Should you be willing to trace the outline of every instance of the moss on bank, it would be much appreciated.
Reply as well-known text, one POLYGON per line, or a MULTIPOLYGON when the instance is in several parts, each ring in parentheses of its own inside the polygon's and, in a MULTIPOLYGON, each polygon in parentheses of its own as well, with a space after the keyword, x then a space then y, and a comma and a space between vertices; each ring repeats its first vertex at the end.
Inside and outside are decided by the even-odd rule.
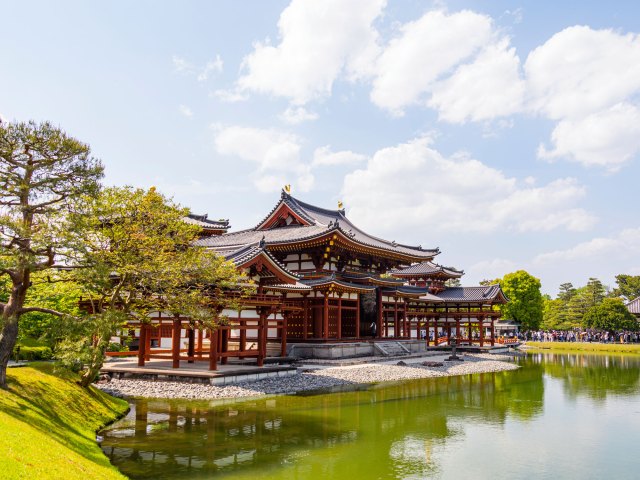
POLYGON ((116 479, 126 478, 112 466, 95 441, 95 432, 125 413, 129 407, 125 401, 111 397, 94 388, 84 389, 77 384, 77 376, 71 372, 55 370, 53 365, 42 363, 25 367, 8 369, 8 390, 0 390, 0 462, 3 479, 116 479))
POLYGON ((555 352, 573 352, 580 351, 598 353, 623 353, 640 354, 640 344, 601 343, 573 342, 540 342, 526 341, 526 349, 534 349, 551 350, 555 352))

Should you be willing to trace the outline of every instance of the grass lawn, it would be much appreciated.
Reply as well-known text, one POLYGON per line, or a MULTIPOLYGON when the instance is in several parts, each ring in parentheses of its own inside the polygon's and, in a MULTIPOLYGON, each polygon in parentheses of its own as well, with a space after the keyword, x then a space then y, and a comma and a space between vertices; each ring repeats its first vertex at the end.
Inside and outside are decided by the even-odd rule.
POLYGON ((526 341, 526 348, 532 348, 548 350, 570 352, 577 351, 611 353, 627 353, 640 354, 640 344, 601 343, 571 342, 540 342, 526 341))
POLYGON ((54 365, 45 363, 35 363, 28 367, 12 368, 8 370, 9 390, 0 390, 0 478, 7 479, 126 479, 113 467, 95 442, 95 431, 127 412, 128 406, 125 401, 111 397, 94 388, 84 389, 75 383, 77 377, 71 372, 54 370, 54 365))

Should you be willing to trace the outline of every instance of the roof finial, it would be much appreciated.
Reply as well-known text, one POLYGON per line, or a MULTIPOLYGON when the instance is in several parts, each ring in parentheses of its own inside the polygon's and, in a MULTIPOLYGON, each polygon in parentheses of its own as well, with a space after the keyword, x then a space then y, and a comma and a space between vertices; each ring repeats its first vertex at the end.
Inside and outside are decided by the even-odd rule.
POLYGON ((285 194, 286 193, 290 195, 291 193, 291 186, 290 184, 286 184, 284 187, 285 194))
POLYGON ((341 200, 338 200, 338 210, 342 210, 344 208, 343 203, 341 200))

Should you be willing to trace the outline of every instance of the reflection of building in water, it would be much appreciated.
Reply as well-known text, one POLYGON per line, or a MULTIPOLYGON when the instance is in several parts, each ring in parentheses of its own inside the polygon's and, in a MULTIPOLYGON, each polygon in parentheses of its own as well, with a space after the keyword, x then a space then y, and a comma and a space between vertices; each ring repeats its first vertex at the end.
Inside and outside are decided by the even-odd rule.
POLYGON ((524 371, 434 379, 330 395, 280 397, 214 406, 202 402, 138 401, 126 420, 104 432, 103 450, 115 465, 124 472, 145 472, 145 476, 168 478, 187 473, 203 475, 234 471, 259 474, 267 469, 286 466, 292 478, 314 478, 321 475, 329 478, 352 471, 352 478, 364 478, 363 463, 380 478, 397 478, 400 472, 422 475, 438 470, 437 457, 452 439, 464 435, 464 424, 502 425, 510 414, 527 420, 542 410, 542 366, 534 365, 524 371))
POLYGON ((219 361, 226 362, 229 357, 256 357, 260 366, 267 354, 286 356, 287 342, 306 344, 381 339, 424 341, 427 346, 446 342, 455 336, 459 344, 494 345, 494 322, 501 315, 493 307, 508 301, 498 285, 465 287, 447 286, 450 280, 459 280, 464 272, 433 263, 434 257, 440 253, 439 249, 405 245, 373 236, 356 227, 347 217, 344 209, 330 210, 303 202, 283 190, 280 200, 258 225, 250 229, 227 233, 228 223, 212 222, 204 217, 193 216, 188 220, 201 226, 204 232, 196 244, 219 253, 254 280, 257 286, 257 294, 239 299, 241 309, 221 311, 230 324, 208 332, 190 328, 186 319, 157 313, 153 317, 153 327, 145 325, 131 329, 140 347, 139 364, 153 357, 171 358, 176 368, 182 359, 209 361, 210 368, 215 369, 219 361), (151 351, 155 345, 165 351, 151 351))

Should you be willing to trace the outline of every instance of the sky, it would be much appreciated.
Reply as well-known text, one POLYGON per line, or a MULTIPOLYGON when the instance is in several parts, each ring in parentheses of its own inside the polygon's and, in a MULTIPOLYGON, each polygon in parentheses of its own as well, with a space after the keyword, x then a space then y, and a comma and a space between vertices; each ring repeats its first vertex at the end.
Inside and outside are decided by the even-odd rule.
POLYGON ((437 262, 464 270, 463 285, 472 285, 522 268, 541 279, 544 292, 555 295, 561 283, 571 281, 578 287, 594 276, 613 287, 617 273, 640 275, 640 3, 633 1, 420 1, 414 0, 232 1, 0 1, 3 37, 0 49, 0 117, 5 121, 51 121, 87 144, 106 167, 106 184, 155 187, 195 213, 230 219, 233 231, 254 226, 277 203, 283 185, 290 184, 295 198, 332 209, 342 200, 350 219, 367 232, 401 243, 441 249, 437 262))

